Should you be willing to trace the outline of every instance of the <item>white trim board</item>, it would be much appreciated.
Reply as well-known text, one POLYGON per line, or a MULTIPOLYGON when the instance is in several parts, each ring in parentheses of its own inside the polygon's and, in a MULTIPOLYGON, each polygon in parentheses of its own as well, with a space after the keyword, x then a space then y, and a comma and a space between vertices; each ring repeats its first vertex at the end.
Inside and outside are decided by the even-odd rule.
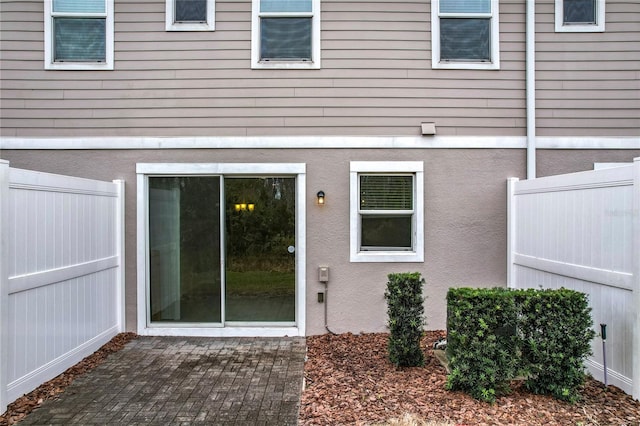
POLYGON ((148 336, 168 336, 191 337, 284 337, 295 336, 304 337, 304 331, 299 327, 223 327, 148 327, 137 331, 139 335, 148 336))
MULTIPOLYGON (((525 149, 527 145, 526 137, 516 136, 486 136, 480 137, 464 136, 289 136, 258 136, 254 137, 94 137, 44 138, 6 137, 0 138, 0 148, 7 150, 11 149, 20 150, 38 149, 53 150, 94 149, 98 150, 135 149, 297 149, 303 148, 324 149, 351 149, 355 148, 374 149, 525 149)), ((640 136, 635 137, 540 137, 536 139, 537 149, 640 149, 640 136)))

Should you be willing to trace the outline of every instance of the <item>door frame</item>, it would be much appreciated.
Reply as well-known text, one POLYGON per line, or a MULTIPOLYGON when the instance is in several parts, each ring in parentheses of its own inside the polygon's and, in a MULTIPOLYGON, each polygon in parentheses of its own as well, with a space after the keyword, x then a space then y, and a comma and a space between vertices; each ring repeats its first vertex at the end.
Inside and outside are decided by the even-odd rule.
POLYGON ((296 336, 305 336, 306 326, 306 197, 306 163, 136 163, 137 181, 137 331, 138 335, 173 336, 235 337, 242 336, 273 337, 296 336), (171 324, 155 324, 150 321, 149 285, 148 212, 148 178, 156 176, 251 176, 262 177, 272 175, 296 177, 296 200, 295 205, 296 227, 296 268, 295 325, 279 327, 270 325, 266 326, 250 326, 212 327, 208 325, 198 326, 191 323, 183 326, 171 324))

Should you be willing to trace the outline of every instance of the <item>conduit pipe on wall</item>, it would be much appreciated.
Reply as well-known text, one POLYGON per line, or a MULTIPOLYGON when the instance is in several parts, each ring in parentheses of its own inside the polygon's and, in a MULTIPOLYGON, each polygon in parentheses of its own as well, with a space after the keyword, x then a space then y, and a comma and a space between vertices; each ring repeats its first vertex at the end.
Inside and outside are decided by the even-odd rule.
POLYGON ((331 330, 328 325, 328 316, 327 312, 328 298, 328 282, 324 282, 325 286, 324 307, 324 317, 325 327, 326 331, 333 335, 337 334, 331 330))
POLYGON ((636 400, 640 401, 640 157, 636 157, 634 161, 633 176, 635 193, 633 197, 633 209, 632 218, 634 263, 633 269, 634 279, 634 286, 633 295, 635 310, 631 317, 633 322, 632 361, 632 395, 636 400))
POLYGON ((536 109, 535 100, 536 100, 535 87, 535 0, 526 0, 526 73, 525 77, 526 81, 526 105, 527 149, 527 179, 536 179, 536 109))

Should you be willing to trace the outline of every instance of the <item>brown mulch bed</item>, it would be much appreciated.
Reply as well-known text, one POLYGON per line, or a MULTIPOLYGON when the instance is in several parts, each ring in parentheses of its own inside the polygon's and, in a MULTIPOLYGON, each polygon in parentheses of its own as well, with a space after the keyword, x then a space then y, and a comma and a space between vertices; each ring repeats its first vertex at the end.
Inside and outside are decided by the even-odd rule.
POLYGON ((572 405, 546 396, 529 394, 514 382, 512 394, 500 398, 492 405, 478 401, 463 393, 445 390, 446 372, 433 354, 432 345, 437 339, 444 336, 444 331, 430 331, 422 340, 425 356, 425 367, 397 369, 388 361, 386 350, 388 334, 349 334, 307 337, 308 359, 305 365, 306 388, 303 393, 300 414, 300 425, 378 424, 410 414, 415 419, 457 425, 640 425, 640 404, 616 387, 607 386, 588 378, 582 391, 582 401, 572 405))
POLYGON ((124 345, 137 337, 136 333, 126 332, 117 335, 95 352, 61 374, 8 405, 7 411, 0 416, 0 426, 12 425, 18 422, 43 403, 44 401, 57 398, 73 381, 77 377, 91 370, 103 362, 107 356, 122 349, 124 345))

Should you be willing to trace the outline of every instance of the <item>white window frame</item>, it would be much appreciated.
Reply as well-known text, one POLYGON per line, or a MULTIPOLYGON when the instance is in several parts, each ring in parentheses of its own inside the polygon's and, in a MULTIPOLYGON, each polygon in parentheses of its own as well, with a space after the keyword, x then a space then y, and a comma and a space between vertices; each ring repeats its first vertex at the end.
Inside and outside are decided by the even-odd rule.
POLYGON ((431 5, 432 69, 466 69, 489 70, 500 70, 499 16, 499 0, 491 0, 491 13, 439 13, 440 0, 432 0, 431 5), (490 36, 491 62, 486 62, 440 61, 440 18, 453 18, 451 17, 476 18, 490 18, 491 31, 490 36))
POLYGON ((597 0, 596 20, 596 24, 572 24, 564 25, 564 7, 563 9, 564 0, 555 0, 555 32, 605 32, 605 8, 606 0, 597 0))
POLYGON ((137 331, 138 335, 159 336, 254 337, 258 336, 267 337, 306 336, 306 330, 306 185, 306 163, 136 163, 137 183, 137 300, 137 331), (296 176, 296 239, 295 243, 296 263, 296 317, 294 326, 252 325, 227 323, 224 327, 196 323, 166 324, 151 322, 150 318, 149 263, 148 192, 149 177, 157 176, 231 176, 282 175, 296 176))
POLYGON ((420 161, 405 161, 389 162, 367 161, 351 161, 350 166, 350 262, 424 262, 424 164, 420 161), (364 251, 360 250, 361 217, 360 210, 359 176, 363 174, 374 174, 376 173, 387 174, 401 173, 414 175, 414 211, 412 225, 412 240, 413 251, 372 250, 364 251))
POLYGON ((105 0, 105 13, 59 13, 53 12, 53 0, 44 0, 44 55, 45 69, 50 70, 114 70, 114 0, 105 0), (105 17, 105 62, 54 62, 54 46, 53 23, 54 17, 105 17))
POLYGON ((312 13, 295 12, 260 13, 260 0, 252 0, 252 17, 251 40, 251 69, 320 69, 321 65, 320 54, 321 56, 320 4, 320 0, 312 0, 312 13), (260 61, 260 19, 263 17, 312 17, 312 61, 260 61))
POLYGON ((165 26, 166 31, 215 31, 215 0, 207 0, 206 4, 207 12, 207 17, 206 22, 175 22, 175 0, 166 0, 165 19, 166 19, 165 26))

